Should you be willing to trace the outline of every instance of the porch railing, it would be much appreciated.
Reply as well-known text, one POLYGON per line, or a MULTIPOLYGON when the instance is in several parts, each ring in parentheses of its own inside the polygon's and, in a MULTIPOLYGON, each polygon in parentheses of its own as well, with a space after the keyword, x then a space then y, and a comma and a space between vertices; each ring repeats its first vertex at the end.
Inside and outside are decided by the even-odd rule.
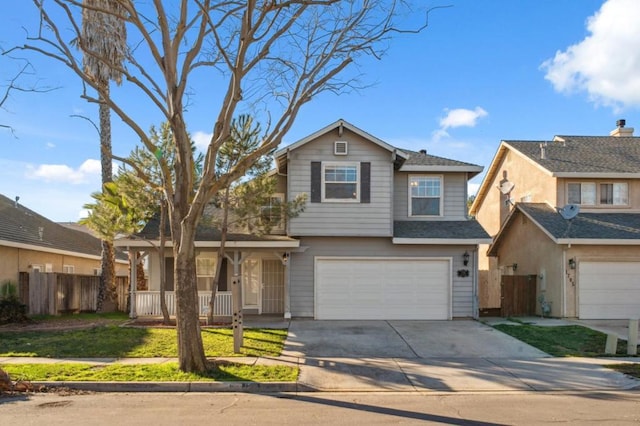
MULTIPOLYGON (((137 291, 135 296, 136 300, 136 312, 138 316, 161 316, 162 312, 160 306, 160 291, 137 291)), ((214 309, 214 316, 232 316, 232 299, 231 292, 217 292, 214 309)), ((198 292, 198 300, 199 316, 207 315, 211 296, 211 292, 198 292)), ((168 290, 165 294, 165 298, 169 315, 175 315, 176 310, 175 293, 168 290)))

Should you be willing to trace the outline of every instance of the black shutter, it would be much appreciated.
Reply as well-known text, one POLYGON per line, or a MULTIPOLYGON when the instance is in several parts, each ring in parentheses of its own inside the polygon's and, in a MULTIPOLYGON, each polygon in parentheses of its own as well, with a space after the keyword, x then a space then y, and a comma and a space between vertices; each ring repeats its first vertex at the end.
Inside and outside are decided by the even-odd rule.
POLYGON ((321 203, 321 181, 322 183, 321 175, 321 162, 311 162, 311 178, 310 201, 313 203, 321 203))
POLYGON ((360 190, 360 203, 370 203, 370 176, 371 162, 361 162, 360 166, 361 178, 360 183, 361 187, 360 190))

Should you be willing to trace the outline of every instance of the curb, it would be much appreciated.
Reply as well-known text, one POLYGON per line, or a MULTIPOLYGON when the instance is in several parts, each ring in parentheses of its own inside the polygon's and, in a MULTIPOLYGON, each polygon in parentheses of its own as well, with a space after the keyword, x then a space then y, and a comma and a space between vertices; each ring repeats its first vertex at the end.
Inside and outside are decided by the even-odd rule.
POLYGON ((68 388, 78 390, 101 392, 221 392, 248 393, 285 393, 308 392, 316 391, 316 389, 294 382, 109 382, 71 381, 67 382, 61 381, 33 381, 33 385, 41 385, 47 388, 68 388))

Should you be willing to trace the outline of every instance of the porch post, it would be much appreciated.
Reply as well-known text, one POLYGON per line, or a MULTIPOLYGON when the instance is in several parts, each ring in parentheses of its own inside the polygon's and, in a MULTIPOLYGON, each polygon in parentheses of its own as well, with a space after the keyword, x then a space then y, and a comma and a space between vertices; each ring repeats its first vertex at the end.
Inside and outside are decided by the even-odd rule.
POLYGON ((291 252, 285 252, 282 258, 282 262, 284 266, 284 319, 291 319, 290 296, 290 266, 289 268, 291 252))
POLYGON ((233 251, 233 268, 232 291, 233 317, 232 318, 233 322, 234 344, 234 352, 239 354, 243 343, 243 319, 241 295, 241 285, 240 268, 241 260, 239 251, 233 251))
POLYGON ((136 308, 136 300, 137 278, 137 251, 130 248, 128 248, 130 271, 130 312, 129 316, 132 320, 137 317, 136 308))

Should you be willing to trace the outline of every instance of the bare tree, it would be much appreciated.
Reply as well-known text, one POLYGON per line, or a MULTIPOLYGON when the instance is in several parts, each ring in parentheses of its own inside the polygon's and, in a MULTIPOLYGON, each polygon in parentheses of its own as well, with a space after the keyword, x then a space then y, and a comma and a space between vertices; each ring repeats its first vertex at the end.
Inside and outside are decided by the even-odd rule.
MULTIPOLYGON (((350 66, 366 56, 380 58, 388 47, 388 42, 395 33, 400 32, 397 21, 406 13, 413 13, 407 0, 192 0, 135 2, 131 0, 118 0, 121 12, 87 5, 79 0, 32 0, 41 14, 41 26, 20 49, 39 53, 62 62, 80 77, 85 85, 84 98, 91 102, 104 103, 134 131, 148 150, 154 154, 159 149, 145 132, 141 122, 151 114, 161 115, 170 124, 176 145, 176 161, 170 173, 168 163, 163 163, 164 184, 172 236, 175 266, 179 366, 182 371, 203 371, 207 369, 198 320, 194 239, 197 225, 209 200, 232 182, 240 178, 257 159, 276 148, 292 125, 301 107, 322 92, 340 93, 367 86, 359 78, 358 69, 350 66), (127 22, 129 50, 122 65, 100 58, 124 76, 127 97, 148 102, 143 116, 139 107, 131 110, 118 94, 110 92, 85 71, 77 52, 69 46, 70 39, 83 39, 80 21, 82 9, 90 9, 109 14, 127 22), (248 111, 260 121, 270 123, 258 148, 247 155, 225 174, 219 174, 216 169, 217 152, 230 136, 232 120, 238 113, 248 111), (195 185, 194 160, 187 128, 188 115, 185 111, 197 95, 198 107, 210 110, 212 131, 200 181, 195 185), (214 80, 222 89, 197 91, 197 76, 205 77, 208 85, 214 80)), ((424 10, 424 21, 408 32, 419 32, 427 26, 428 10, 424 10)))

